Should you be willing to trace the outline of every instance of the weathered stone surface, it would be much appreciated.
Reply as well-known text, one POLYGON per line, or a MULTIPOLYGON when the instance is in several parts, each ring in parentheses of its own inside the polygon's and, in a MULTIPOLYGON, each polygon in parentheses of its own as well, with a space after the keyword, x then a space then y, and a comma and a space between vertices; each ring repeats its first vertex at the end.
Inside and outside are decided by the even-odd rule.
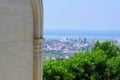
POLYGON ((31 0, 0 0, 0 80, 32 80, 33 74, 33 16, 32 11, 31 0))

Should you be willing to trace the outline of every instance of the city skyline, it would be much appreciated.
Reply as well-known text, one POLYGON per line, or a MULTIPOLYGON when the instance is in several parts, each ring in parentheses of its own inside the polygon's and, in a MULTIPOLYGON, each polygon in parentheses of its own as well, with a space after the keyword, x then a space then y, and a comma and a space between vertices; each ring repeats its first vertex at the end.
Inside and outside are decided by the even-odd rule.
POLYGON ((49 31, 52 30, 69 30, 67 31, 76 30, 105 30, 116 31, 120 31, 120 23, 119 25, 120 18, 119 13, 120 15, 120 1, 118 0, 99 0, 81 0, 44 0, 44 30, 45 32, 49 30, 49 31))

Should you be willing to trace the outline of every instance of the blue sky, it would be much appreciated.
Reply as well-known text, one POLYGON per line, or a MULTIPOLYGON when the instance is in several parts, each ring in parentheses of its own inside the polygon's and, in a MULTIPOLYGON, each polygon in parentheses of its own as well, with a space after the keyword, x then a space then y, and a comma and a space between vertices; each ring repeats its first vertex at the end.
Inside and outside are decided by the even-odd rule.
POLYGON ((45 31, 52 30, 97 30, 107 30, 116 31, 120 31, 120 0, 43 0, 44 4, 44 29, 45 31))

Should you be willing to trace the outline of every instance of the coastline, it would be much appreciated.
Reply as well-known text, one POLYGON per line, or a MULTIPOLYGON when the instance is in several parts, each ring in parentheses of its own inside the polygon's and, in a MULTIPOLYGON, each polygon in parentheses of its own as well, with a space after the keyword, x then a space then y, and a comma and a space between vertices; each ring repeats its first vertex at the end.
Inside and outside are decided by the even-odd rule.
POLYGON ((79 35, 45 35, 45 37, 47 40, 50 39, 58 39, 59 40, 68 38, 69 39, 73 39, 78 40, 80 38, 85 38, 89 41, 90 41, 96 38, 97 40, 104 41, 108 40, 112 41, 110 40, 120 39, 120 36, 105 36, 107 35, 103 36, 98 36, 90 35, 86 36, 85 34, 85 36, 81 35, 77 36, 79 35))

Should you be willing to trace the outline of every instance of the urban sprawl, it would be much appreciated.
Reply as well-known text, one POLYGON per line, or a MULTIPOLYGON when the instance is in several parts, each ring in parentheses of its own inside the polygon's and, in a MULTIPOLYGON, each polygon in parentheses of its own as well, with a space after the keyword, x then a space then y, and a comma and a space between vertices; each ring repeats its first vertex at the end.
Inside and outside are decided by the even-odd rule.
MULTIPOLYGON (((88 50, 90 51, 93 47, 97 40, 95 37, 93 40, 89 41, 88 42, 87 38, 78 38, 78 40, 74 39, 70 39, 66 38, 67 39, 60 39, 62 40, 54 39, 50 39, 45 41, 43 45, 43 60, 50 60, 65 59, 69 59, 69 57, 70 57, 76 53, 81 52, 85 52, 83 51, 88 50)), ((120 46, 120 39, 115 39, 110 42, 117 44, 116 45, 120 46)), ((102 42, 101 40, 100 42, 102 42)))

